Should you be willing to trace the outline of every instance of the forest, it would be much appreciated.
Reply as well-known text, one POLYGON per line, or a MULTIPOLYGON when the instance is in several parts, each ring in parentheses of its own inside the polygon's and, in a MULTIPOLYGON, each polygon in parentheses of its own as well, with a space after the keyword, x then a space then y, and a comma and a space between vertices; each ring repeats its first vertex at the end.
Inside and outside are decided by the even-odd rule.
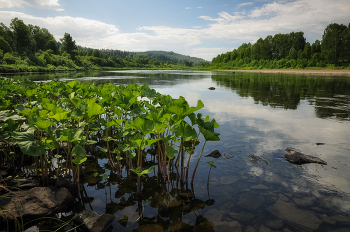
POLYGON ((25 72, 48 71, 89 70, 130 68, 155 69, 184 69, 196 66, 208 66, 209 62, 198 62, 198 58, 193 60, 193 57, 185 56, 171 52, 163 53, 163 59, 158 59, 142 54, 118 50, 104 49, 95 49, 78 46, 69 33, 65 33, 64 36, 57 41, 54 37, 47 29, 36 26, 30 24, 26 25, 21 19, 13 18, 9 27, 0 22, 0 72, 25 72), (174 59, 171 55, 181 55, 174 59), (167 59, 164 59, 165 55, 167 59))
POLYGON ((264 39, 260 38, 254 44, 248 43, 244 43, 235 50, 219 55, 212 59, 211 67, 214 69, 271 69, 294 68, 300 69, 309 68, 350 68, 350 24, 346 26, 342 24, 333 23, 328 25, 325 29, 321 40, 316 40, 313 44, 307 43, 303 32, 292 32, 288 34, 277 34, 273 36, 269 35, 264 39))

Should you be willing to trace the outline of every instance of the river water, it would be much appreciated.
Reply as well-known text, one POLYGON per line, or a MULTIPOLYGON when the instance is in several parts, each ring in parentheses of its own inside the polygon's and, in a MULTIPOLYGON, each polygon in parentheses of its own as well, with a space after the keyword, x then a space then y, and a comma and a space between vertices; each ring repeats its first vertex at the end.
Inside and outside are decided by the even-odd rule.
MULTIPOLYGON (((84 209, 113 214, 117 217, 107 231, 241 231, 350 231, 350 78, 333 76, 220 72, 194 71, 120 71, 48 74, 6 75, 15 78, 29 78, 35 81, 60 80, 77 80, 97 84, 112 83, 118 85, 134 83, 142 85, 146 84, 163 94, 168 94, 175 98, 184 96, 191 106, 195 106, 198 100, 202 100, 205 106, 200 112, 215 119, 220 126, 217 130, 221 135, 219 142, 208 142, 204 150, 205 155, 217 149, 223 156, 219 158, 202 157, 195 179, 193 190, 195 195, 186 195, 176 182, 167 185, 166 190, 158 184, 157 175, 150 174, 143 182, 142 211, 141 215, 136 192, 136 181, 125 176, 120 178, 110 171, 105 159, 87 162, 86 166, 85 195, 82 201, 77 201, 74 208, 75 213, 84 209), (290 163, 284 157, 286 147, 313 156, 326 161, 327 165, 313 163, 300 165, 290 163), (109 174, 109 179, 95 179, 92 174, 97 171, 109 174), (206 161, 213 161, 216 167, 211 169, 208 183, 209 166, 206 161), (124 224, 118 221, 128 215, 128 222, 124 224), (216 90, 208 90, 212 86, 216 90)), ((190 163, 190 174, 201 150, 197 149, 190 163)), ((151 162, 153 157, 147 158, 151 162)))

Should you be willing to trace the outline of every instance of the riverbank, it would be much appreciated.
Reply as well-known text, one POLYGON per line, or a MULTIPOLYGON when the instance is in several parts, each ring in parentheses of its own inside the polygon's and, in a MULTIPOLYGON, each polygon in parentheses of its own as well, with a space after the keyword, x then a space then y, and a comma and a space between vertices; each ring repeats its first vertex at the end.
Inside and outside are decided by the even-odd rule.
POLYGON ((264 69, 262 70, 221 70, 219 71, 236 72, 244 72, 263 73, 274 73, 293 74, 298 74, 325 75, 349 75, 350 77, 350 70, 346 69, 338 70, 315 70, 295 69, 264 69))

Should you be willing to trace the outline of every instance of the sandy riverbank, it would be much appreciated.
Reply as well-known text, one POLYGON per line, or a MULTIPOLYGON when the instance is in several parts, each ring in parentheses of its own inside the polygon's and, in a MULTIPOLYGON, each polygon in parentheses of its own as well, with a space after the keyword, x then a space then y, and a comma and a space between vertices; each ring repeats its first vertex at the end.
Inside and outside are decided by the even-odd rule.
POLYGON ((284 69, 264 69, 262 70, 223 70, 221 71, 236 72, 245 72, 264 73, 274 73, 293 74, 304 74, 323 75, 349 75, 350 77, 350 70, 342 69, 344 70, 296 70, 290 69, 292 70, 284 69))

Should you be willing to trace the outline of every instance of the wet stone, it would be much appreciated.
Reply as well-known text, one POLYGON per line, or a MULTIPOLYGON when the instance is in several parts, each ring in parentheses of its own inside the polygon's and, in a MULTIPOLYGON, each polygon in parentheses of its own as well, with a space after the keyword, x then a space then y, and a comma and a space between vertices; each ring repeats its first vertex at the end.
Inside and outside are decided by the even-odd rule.
POLYGON ((257 232, 257 230, 251 226, 249 226, 243 231, 246 232, 257 232))
POLYGON ((265 223, 267 226, 273 229, 279 229, 283 228, 284 224, 282 220, 278 219, 274 219, 276 220, 267 220, 265 223))
MULTIPOLYGON (((210 222, 203 222, 199 224, 193 228, 193 232, 215 232, 214 227, 214 223, 210 222)), ((156 231, 151 231, 154 232, 156 231)))
POLYGON ((264 196, 263 195, 252 192, 247 192, 249 193, 243 193, 240 197, 238 202, 238 206, 239 206, 242 208, 253 211, 256 210, 264 204, 265 200, 264 196))
POLYGON ((241 226, 237 221, 233 221, 229 222, 223 221, 225 222, 218 222, 214 223, 214 230, 218 232, 241 232, 241 226))
POLYGON ((68 189, 64 188, 59 189, 51 187, 36 187, 26 191, 22 191, 16 192, 9 198, 0 198, 0 205, 2 205, 6 211, 5 218, 13 219, 13 217, 32 218, 36 218, 55 214, 62 211, 73 203, 73 198, 68 189))
POLYGON ((331 217, 333 219, 338 222, 346 223, 350 223, 350 217, 348 217, 340 215, 335 215, 331 217))
POLYGON ((142 225, 132 231, 136 232, 163 232, 164 230, 164 229, 161 225, 155 224, 149 224, 145 225, 142 225))
POLYGON ((89 232, 102 232, 106 230, 110 224, 114 221, 115 217, 114 215, 110 214, 104 214, 102 215, 97 213, 93 211, 84 211, 80 213, 74 218, 74 220, 77 225, 81 225, 81 227, 84 231, 89 232))
POLYGON ((299 209, 293 204, 281 201, 277 201, 274 205, 269 206, 267 209, 268 212, 286 222, 303 230, 310 230, 314 231, 318 228, 321 223, 321 219, 320 221, 313 213, 306 211, 301 210, 299 209))
POLYGON ((235 220, 237 220, 243 222, 248 222, 252 221, 255 217, 255 215, 251 213, 247 212, 243 212, 243 211, 240 213, 229 213, 230 216, 235 220))
POLYGON ((261 225, 259 231, 260 232, 274 232, 272 230, 264 225, 261 225))
POLYGON ((349 232, 349 228, 340 228, 338 229, 331 231, 333 232, 349 232))
POLYGON ((305 197, 303 198, 294 198, 293 200, 297 205, 302 206, 311 206, 313 203, 313 199, 310 197, 305 197))
POLYGON ((284 196, 286 195, 280 194, 278 196, 281 201, 289 202, 287 201, 289 201, 288 197, 284 196))
POLYGON ((221 221, 223 217, 223 213, 216 209, 212 209, 208 211, 208 212, 203 216, 209 220, 207 221, 214 222, 219 222, 221 221))
POLYGON ((253 189, 266 190, 270 188, 264 185, 260 184, 258 185, 254 185, 249 188, 253 189))
POLYGON ((327 224, 333 225, 336 224, 336 220, 335 220, 332 218, 325 215, 324 217, 323 215, 322 221, 327 224))

